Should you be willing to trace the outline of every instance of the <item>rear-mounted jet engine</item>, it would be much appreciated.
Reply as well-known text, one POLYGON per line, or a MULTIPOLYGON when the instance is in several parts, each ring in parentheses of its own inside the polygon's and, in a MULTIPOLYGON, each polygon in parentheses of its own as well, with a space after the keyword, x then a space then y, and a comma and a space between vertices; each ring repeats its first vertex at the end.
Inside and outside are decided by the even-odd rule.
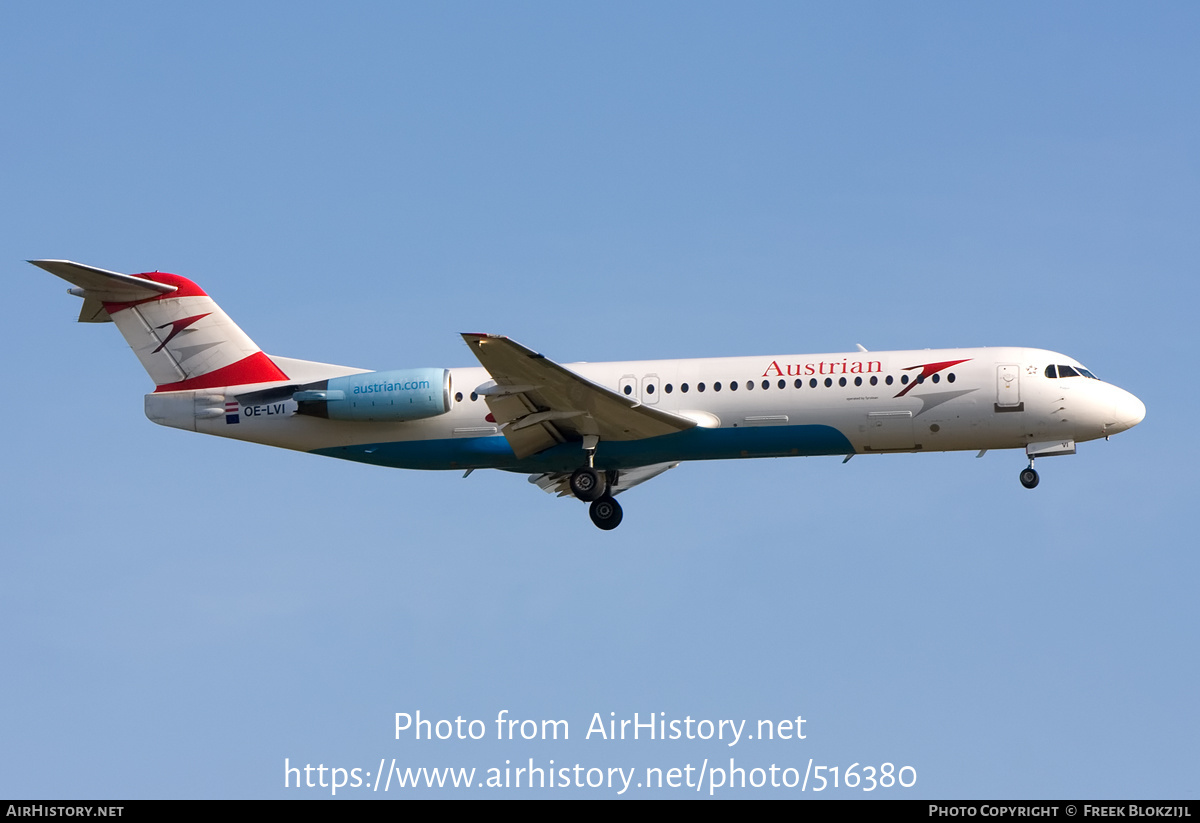
POLYGON ((384 422, 396 422, 418 420, 445 414, 452 409, 450 370, 427 368, 364 373, 338 377, 305 385, 292 395, 298 406, 296 413, 335 420, 384 422))

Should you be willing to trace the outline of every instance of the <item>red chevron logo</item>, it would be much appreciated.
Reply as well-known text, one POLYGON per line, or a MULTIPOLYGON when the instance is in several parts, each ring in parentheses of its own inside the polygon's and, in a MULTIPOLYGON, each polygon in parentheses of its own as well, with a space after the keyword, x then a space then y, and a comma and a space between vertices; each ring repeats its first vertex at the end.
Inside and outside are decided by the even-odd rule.
POLYGON ((170 326, 171 330, 152 353, 156 353, 160 351, 177 335, 185 329, 204 317, 208 316, 211 312, 201 314, 177 320, 156 327, 156 331, 164 329, 170 326))

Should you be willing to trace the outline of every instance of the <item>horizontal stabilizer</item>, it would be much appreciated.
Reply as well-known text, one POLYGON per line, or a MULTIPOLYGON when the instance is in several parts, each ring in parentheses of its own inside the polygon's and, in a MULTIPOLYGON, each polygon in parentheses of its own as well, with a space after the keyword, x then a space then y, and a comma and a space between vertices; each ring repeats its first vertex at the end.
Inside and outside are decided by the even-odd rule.
MULTIPOLYGON (((126 303, 149 299, 177 291, 178 287, 133 276, 109 271, 64 260, 30 260, 29 262, 69 282, 83 290, 81 295, 76 289, 71 292, 85 298, 85 305, 88 300, 116 303, 126 303)), ((94 322, 91 318, 86 319, 81 315, 81 322, 94 322)))

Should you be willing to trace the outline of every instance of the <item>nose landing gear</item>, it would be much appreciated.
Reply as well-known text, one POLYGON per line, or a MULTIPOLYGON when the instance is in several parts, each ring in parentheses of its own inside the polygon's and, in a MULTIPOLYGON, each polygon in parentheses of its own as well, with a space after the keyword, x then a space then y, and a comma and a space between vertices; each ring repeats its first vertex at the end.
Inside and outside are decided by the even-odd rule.
POLYGON ((1073 439, 1061 439, 1063 440, 1032 442, 1027 444, 1025 449, 1029 462, 1028 467, 1020 472, 1019 478, 1022 485, 1029 490, 1035 488, 1039 482, 1039 475, 1034 469, 1034 459, 1039 456, 1046 457, 1055 456, 1072 455, 1076 453, 1076 445, 1073 439))
POLYGON ((1033 459, 1032 456, 1028 467, 1020 472, 1019 478, 1022 485, 1028 489, 1034 489, 1039 483, 1039 476, 1033 467, 1033 459))

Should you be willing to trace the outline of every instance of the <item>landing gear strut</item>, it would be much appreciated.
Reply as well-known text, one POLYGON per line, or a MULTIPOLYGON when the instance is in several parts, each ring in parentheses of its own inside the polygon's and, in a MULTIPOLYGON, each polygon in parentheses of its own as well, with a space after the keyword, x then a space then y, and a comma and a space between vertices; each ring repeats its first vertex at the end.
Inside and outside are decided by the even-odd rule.
POLYGON ((591 503, 589 514, 594 524, 602 530, 613 530, 622 522, 623 514, 620 504, 610 496, 605 495, 591 503))
POLYGON ((595 469, 595 454, 600 438, 595 435, 585 435, 583 439, 583 447, 586 457, 586 465, 575 470, 569 478, 569 486, 572 493, 577 499, 590 503, 589 514, 594 524, 602 530, 612 530, 621 523, 623 516, 621 507, 608 491, 617 484, 617 471, 609 472, 595 469))
POLYGON ((1034 462, 1031 456, 1028 467, 1020 472, 1019 478, 1022 485, 1028 489, 1033 489, 1039 484, 1039 476, 1033 467, 1034 462))

